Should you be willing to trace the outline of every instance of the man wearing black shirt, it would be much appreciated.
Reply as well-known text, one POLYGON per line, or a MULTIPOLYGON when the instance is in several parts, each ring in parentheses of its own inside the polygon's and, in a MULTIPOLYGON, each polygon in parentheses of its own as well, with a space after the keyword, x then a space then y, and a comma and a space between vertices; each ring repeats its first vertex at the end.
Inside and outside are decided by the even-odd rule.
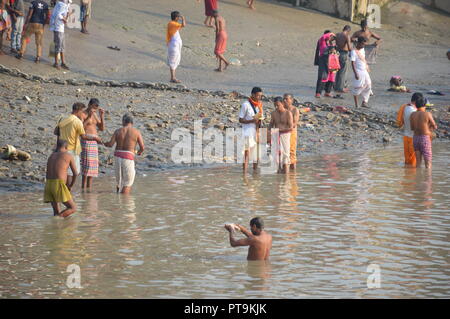
POLYGON ((49 11, 48 4, 44 1, 40 0, 36 0, 31 2, 25 24, 26 25, 24 37, 22 38, 21 49, 16 57, 19 59, 21 59, 25 53, 27 44, 27 40, 34 34, 36 43, 36 57, 35 61, 36 63, 40 62, 40 57, 42 54, 42 42, 44 30, 44 25, 48 23, 49 11))

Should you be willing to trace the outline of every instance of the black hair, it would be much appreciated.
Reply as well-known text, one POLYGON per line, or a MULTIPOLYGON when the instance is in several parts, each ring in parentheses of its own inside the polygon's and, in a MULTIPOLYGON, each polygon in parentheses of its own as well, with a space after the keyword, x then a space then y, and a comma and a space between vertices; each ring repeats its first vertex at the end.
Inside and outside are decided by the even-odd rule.
POLYGON ((264 228, 264 223, 262 219, 263 218, 258 217, 256 217, 252 219, 251 218, 250 225, 251 226, 255 225, 256 227, 257 228, 261 230, 264 228))
POLYGON ((423 94, 419 92, 417 92, 413 94, 411 98, 411 102, 417 102, 418 98, 423 98, 423 94))
POLYGON ((262 89, 259 87, 253 87, 252 92, 251 90, 251 94, 253 94, 257 93, 262 92, 262 89))
POLYGON ((67 147, 68 146, 68 142, 66 140, 62 139, 58 139, 57 141, 56 150, 58 150, 64 147, 67 147))
POLYGON ((274 103, 278 102, 282 102, 283 100, 284 99, 280 96, 278 96, 274 98, 274 103))
POLYGON ((293 94, 289 93, 286 93, 282 96, 285 97, 290 97, 291 99, 295 99, 294 98, 293 94))
POLYGON ((363 28, 367 27, 367 19, 363 19, 360 24, 362 29, 365 29, 363 28))
POLYGON ((347 31, 351 30, 351 26, 349 25, 345 25, 343 29, 343 31, 347 31))
POLYGON ((72 107, 72 111, 75 112, 83 109, 86 108, 85 104, 84 104, 80 102, 75 102, 77 103, 74 103, 72 107))
POLYGON ((331 31, 330 30, 326 30, 325 29, 324 34, 331 33, 331 31))
POLYGON ((422 97, 424 96, 420 97, 417 98, 415 104, 416 102, 416 107, 419 108, 424 107, 426 104, 426 102, 424 98, 422 97))
POLYGON ((178 11, 174 11, 172 12, 171 13, 171 20, 175 20, 180 16, 180 12, 178 11))
POLYGON ((95 105, 99 106, 100 104, 99 100, 96 98, 91 98, 88 104, 89 105, 95 105))
POLYGON ((254 217, 256 218, 252 218, 252 220, 250 222, 250 227, 254 225, 259 229, 263 229, 264 227, 264 222, 261 217, 254 217))

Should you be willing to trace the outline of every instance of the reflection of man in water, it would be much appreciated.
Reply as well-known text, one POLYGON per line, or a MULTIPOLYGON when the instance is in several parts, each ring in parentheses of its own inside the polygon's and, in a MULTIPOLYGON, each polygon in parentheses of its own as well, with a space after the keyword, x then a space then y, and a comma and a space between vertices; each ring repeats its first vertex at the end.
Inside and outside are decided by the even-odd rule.
POLYGON ((264 224, 263 220, 259 217, 255 217, 250 221, 250 225, 251 233, 244 227, 240 225, 236 225, 240 230, 247 238, 236 240, 233 236, 234 232, 232 226, 228 225, 225 225, 225 229, 229 230, 229 235, 230 243, 232 247, 243 246, 249 246, 247 260, 268 260, 271 247, 272 249, 272 236, 265 231, 264 230, 264 224))

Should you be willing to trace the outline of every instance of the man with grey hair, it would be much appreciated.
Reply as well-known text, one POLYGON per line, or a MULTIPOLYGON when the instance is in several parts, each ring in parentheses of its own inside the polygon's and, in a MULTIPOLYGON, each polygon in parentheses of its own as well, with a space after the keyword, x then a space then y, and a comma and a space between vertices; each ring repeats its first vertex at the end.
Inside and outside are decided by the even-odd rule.
POLYGON ((115 159, 115 169, 117 186, 116 188, 117 192, 121 192, 123 194, 129 194, 131 190, 131 186, 133 185, 135 176, 135 163, 134 163, 136 151, 136 145, 139 144, 139 150, 136 155, 141 155, 144 150, 144 143, 140 131, 133 127, 133 117, 128 113, 123 116, 122 122, 123 127, 115 131, 110 141, 104 144, 106 147, 111 147, 116 144, 114 155, 115 159))
POLYGON ((286 110, 292 113, 293 121, 293 126, 290 137, 290 169, 296 169, 297 157, 296 153, 297 147, 297 127, 299 120, 300 114, 298 109, 293 105, 294 99, 292 94, 286 93, 283 97, 283 102, 286 110))

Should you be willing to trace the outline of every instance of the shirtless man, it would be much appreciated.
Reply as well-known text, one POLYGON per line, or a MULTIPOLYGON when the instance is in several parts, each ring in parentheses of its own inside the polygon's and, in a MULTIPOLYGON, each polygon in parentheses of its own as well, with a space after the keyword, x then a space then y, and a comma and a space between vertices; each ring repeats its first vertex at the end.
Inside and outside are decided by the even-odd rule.
POLYGON ((226 50, 226 46, 228 35, 227 35, 225 19, 221 16, 219 14, 217 10, 213 10, 213 16, 215 20, 216 43, 214 52, 216 56, 219 61, 219 67, 215 71, 221 72, 229 66, 229 62, 225 59, 224 54, 226 50), (222 61, 226 65, 222 69, 222 61))
POLYGON ((53 208, 54 216, 66 217, 76 212, 76 205, 72 198, 70 191, 74 184, 78 173, 76 167, 74 158, 67 150, 68 144, 66 140, 59 139, 57 143, 57 147, 54 153, 49 158, 47 164, 46 181, 44 193, 44 202, 50 202, 53 208), (69 166, 72 171, 73 177, 70 184, 66 186, 67 178, 67 170, 69 166), (59 210, 59 203, 62 202, 67 208, 61 212, 59 210))
POLYGON ((117 143, 114 154, 115 158, 115 167, 117 187, 117 192, 121 192, 123 194, 129 194, 135 177, 135 165, 134 161, 136 144, 139 144, 139 150, 136 155, 141 155, 144 150, 144 144, 142 136, 138 129, 133 128, 133 119, 131 115, 125 114, 122 119, 122 123, 123 127, 115 131, 110 141, 104 144, 105 146, 110 147, 117 143))
POLYGON ((92 178, 98 176, 98 169, 99 165, 98 156, 98 142, 92 139, 98 138, 97 129, 103 132, 105 127, 104 122, 104 110, 99 107, 99 99, 94 98, 89 101, 88 107, 84 113, 85 119, 83 123, 85 132, 85 136, 89 138, 88 140, 81 138, 81 145, 82 149, 81 156, 82 189, 91 187, 92 178), (96 115, 98 110, 100 116, 96 115))
POLYGON ((229 225, 225 225, 225 229, 229 230, 229 237, 230 243, 232 247, 243 246, 249 246, 247 260, 268 260, 272 246, 272 236, 265 231, 264 230, 264 224, 263 220, 259 217, 254 217, 250 222, 250 232, 244 227, 240 225, 236 224, 239 229, 247 238, 236 240, 233 236, 234 232, 232 227, 229 225))
POLYGON ((293 104, 293 95, 291 94, 284 94, 283 99, 284 105, 286 109, 286 110, 290 111, 293 117, 293 128, 291 132, 290 141, 290 169, 291 169, 295 170, 296 168, 297 159, 296 155, 297 143, 297 126, 299 121, 300 115, 299 111, 298 110, 293 104))
POLYGON ((431 169, 432 167, 432 141, 431 143, 432 130, 436 130, 437 126, 433 118, 431 113, 427 112, 425 108, 426 102, 423 97, 419 97, 416 102, 417 111, 412 113, 410 117, 411 129, 414 133, 413 139, 413 143, 416 156, 416 167, 420 167, 423 155, 425 163, 425 167, 431 169))
POLYGON ((335 98, 344 99, 341 95, 343 93, 347 93, 349 90, 344 88, 347 69, 348 64, 349 54, 352 48, 351 40, 349 35, 351 31, 351 27, 349 25, 345 25, 342 32, 336 34, 336 43, 337 49, 339 53, 339 58, 340 68, 336 75, 336 79, 335 83, 334 88, 337 94, 336 94, 335 98))
POLYGON ((365 19, 361 21, 361 30, 357 31, 352 35, 351 40, 352 42, 356 42, 358 39, 358 37, 362 37, 361 36, 365 38, 367 43, 369 42, 371 38, 375 39, 374 45, 377 46, 382 40, 380 36, 374 33, 368 28, 366 19, 365 19))
MULTIPOLYGON (((271 115, 271 121, 269 125, 269 129, 275 128, 279 128, 279 136, 277 141, 279 148, 279 168, 278 172, 287 174, 289 172, 290 156, 290 138, 291 132, 293 128, 294 122, 292 113, 286 109, 283 103, 283 98, 277 96, 274 100, 275 111, 271 115)), ((271 134, 268 139, 271 143, 271 134)))

